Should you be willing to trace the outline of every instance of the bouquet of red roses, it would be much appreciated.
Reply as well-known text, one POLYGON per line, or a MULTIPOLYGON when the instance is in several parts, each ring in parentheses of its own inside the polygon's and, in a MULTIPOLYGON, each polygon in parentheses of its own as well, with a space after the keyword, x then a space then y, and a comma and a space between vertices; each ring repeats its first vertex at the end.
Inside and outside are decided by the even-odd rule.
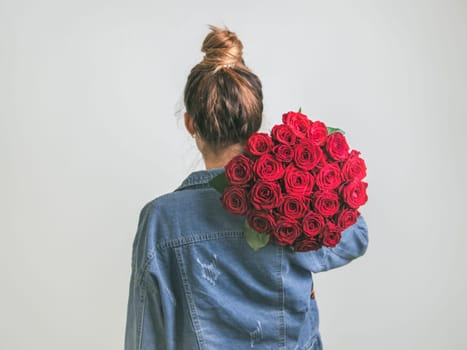
POLYGON ((282 246, 292 246, 295 251, 316 250, 323 246, 334 247, 340 241, 342 232, 356 221, 360 214, 358 208, 367 202, 367 183, 362 181, 366 175, 366 166, 358 151, 350 149, 342 130, 328 127, 322 121, 312 121, 299 111, 282 114, 282 123, 273 127, 270 133, 254 133, 247 141, 243 154, 234 157, 225 167, 225 172, 219 175, 209 183, 222 193, 221 200, 225 209, 234 214, 245 216, 245 236, 250 246, 255 250, 264 246, 270 240, 282 246))

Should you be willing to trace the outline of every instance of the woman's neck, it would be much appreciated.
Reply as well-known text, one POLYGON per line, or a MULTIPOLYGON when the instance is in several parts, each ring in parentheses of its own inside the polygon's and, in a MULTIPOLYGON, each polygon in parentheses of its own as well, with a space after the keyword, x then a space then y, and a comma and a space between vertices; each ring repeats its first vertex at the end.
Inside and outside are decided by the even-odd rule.
POLYGON ((204 161, 205 163, 206 169, 222 168, 234 157, 242 153, 243 151, 243 146, 240 144, 236 144, 229 146, 221 151, 214 152, 207 150, 204 152, 202 152, 204 161))

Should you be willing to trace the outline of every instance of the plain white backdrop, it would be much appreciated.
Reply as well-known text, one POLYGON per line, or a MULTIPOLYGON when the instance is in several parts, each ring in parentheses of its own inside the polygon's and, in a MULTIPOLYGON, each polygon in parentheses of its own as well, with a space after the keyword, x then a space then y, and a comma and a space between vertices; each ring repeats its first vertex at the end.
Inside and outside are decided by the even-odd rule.
POLYGON ((316 275, 316 293, 321 315, 321 329, 326 350, 423 349, 463 349, 467 348, 466 207, 467 27, 467 1, 412 1, 212 1, 98 0, 66 1, 0 0, 0 349, 123 349, 131 248, 140 208, 148 201, 175 188, 191 171, 204 168, 191 137, 183 130, 181 101, 185 81, 191 67, 203 57, 199 49, 210 24, 227 26, 243 40, 245 62, 261 77, 264 87, 265 131, 280 121, 281 113, 301 107, 309 117, 346 130, 350 146, 360 150, 368 165, 369 203, 361 210, 369 225, 370 243, 367 255, 344 268, 316 275))

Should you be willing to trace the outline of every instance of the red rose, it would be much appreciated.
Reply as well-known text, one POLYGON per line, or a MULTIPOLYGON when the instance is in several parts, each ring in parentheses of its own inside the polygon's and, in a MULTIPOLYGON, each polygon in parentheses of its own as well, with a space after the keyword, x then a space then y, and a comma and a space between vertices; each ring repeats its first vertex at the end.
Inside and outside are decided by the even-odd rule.
POLYGON ((309 142, 304 141, 295 146, 294 152, 294 156, 295 164, 300 168, 304 170, 310 170, 318 164, 323 154, 321 148, 312 144, 309 142))
POLYGON ((221 197, 222 203, 225 209, 233 214, 238 215, 245 215, 248 209, 247 198, 247 191, 243 187, 237 186, 228 186, 224 191, 221 197))
POLYGON ((303 199, 288 195, 283 196, 283 200, 280 209, 281 213, 286 217, 294 219, 299 219, 303 217, 309 207, 303 199))
POLYGON ((284 180, 284 184, 286 192, 293 195, 298 196, 309 196, 312 192, 314 184, 314 178, 309 172, 301 170, 290 164, 285 171, 284 180))
POLYGON ((254 169, 259 178, 268 181, 274 181, 280 179, 284 174, 284 169, 281 163, 272 156, 268 154, 264 154, 257 159, 254 164, 254 169))
POLYGON ((299 112, 289 112, 284 114, 283 115, 282 120, 284 124, 289 126, 293 131, 298 138, 302 138, 306 137, 307 132, 310 122, 306 115, 299 112))
POLYGON ((312 123, 308 129, 307 136, 311 143, 317 146, 319 146, 323 145, 326 141, 328 134, 327 126, 322 122, 320 121, 314 121, 316 122, 312 122, 312 123))
POLYGON ((295 220, 283 218, 277 221, 273 236, 275 240, 279 245, 283 246, 288 245, 292 245, 299 236, 301 232, 299 222, 295 220))
POLYGON ((338 226, 342 231, 349 227, 350 226, 356 223, 358 216, 360 215, 358 211, 353 209, 343 209, 339 214, 337 220, 338 226))
POLYGON ((245 151, 252 155, 259 156, 268 153, 272 149, 273 143, 270 137, 267 133, 253 133, 249 138, 245 147, 245 151))
POLYGON ((267 234, 271 234, 274 230, 275 226, 275 222, 273 216, 267 212, 252 210, 248 212, 246 220, 251 228, 260 233, 267 234))
POLYGON ((329 247, 334 247, 340 242, 341 238, 341 232, 336 225, 329 221, 328 220, 327 224, 324 229, 323 240, 323 245, 329 247))
POLYGON ((326 163, 320 170, 316 177, 316 183, 318 187, 322 190, 333 190, 341 184, 341 172, 339 166, 335 163, 326 163))
POLYGON ((293 160, 294 156, 294 152, 292 147, 290 145, 284 144, 279 144, 274 146, 272 150, 277 160, 284 163, 289 163, 293 160))
POLYGON ((294 245, 294 250, 298 252, 304 252, 317 250, 321 248, 322 246, 321 240, 317 236, 313 237, 303 235, 298 238, 295 241, 293 247, 294 245))
POLYGON ((288 145, 292 145, 295 144, 296 140, 296 136, 293 131, 288 125, 280 124, 281 125, 276 125, 272 128, 271 133, 271 135, 272 139, 279 143, 288 145))
POLYGON ((232 185, 243 185, 248 183, 252 179, 253 175, 252 168, 254 163, 248 158, 243 155, 238 155, 231 159, 225 167, 225 172, 227 179, 228 183, 232 185))
POLYGON ((361 206, 367 202, 368 198, 366 191, 368 184, 362 181, 352 181, 347 184, 343 187, 342 194, 345 202, 352 208, 356 209, 361 206))
POLYGON ((336 132, 328 136, 327 140, 326 149, 328 153, 333 159, 337 161, 341 161, 347 159, 349 152, 349 147, 347 143, 346 139, 343 134, 339 132, 336 132))
POLYGON ((363 159, 359 157, 360 151, 352 150, 347 160, 344 164, 342 168, 342 173, 343 177, 346 181, 353 180, 362 180, 366 175, 366 165, 363 159))
POLYGON ((325 230, 323 241, 323 245, 329 247, 334 247, 340 242, 341 238, 341 232, 333 232, 327 231, 325 230))
POLYGON ((325 222, 323 216, 313 211, 311 211, 303 218, 302 223, 304 234, 311 237, 320 235, 322 232, 325 225, 325 222))
POLYGON ((278 183, 274 182, 265 182, 260 180, 255 183, 251 189, 250 194, 250 199, 252 204, 255 209, 260 210, 267 210, 275 208, 280 206, 282 198, 281 189, 278 183))
POLYGON ((314 199, 314 206, 318 213, 319 213, 325 217, 333 216, 339 209, 339 196, 334 191, 324 191, 319 191, 315 193, 314 199))

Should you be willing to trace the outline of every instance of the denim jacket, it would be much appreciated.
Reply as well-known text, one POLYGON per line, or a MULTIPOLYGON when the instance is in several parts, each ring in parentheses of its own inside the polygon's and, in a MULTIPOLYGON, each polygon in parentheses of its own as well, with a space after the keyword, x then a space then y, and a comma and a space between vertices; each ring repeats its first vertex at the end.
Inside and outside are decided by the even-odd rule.
POLYGON ((125 350, 188 350, 297 349, 322 349, 319 327, 318 309, 315 299, 309 296, 313 286, 312 274, 339 267, 364 254, 368 245, 367 227, 363 217, 359 217, 357 222, 343 232, 341 242, 334 248, 325 248, 310 252, 296 252, 272 243, 257 251, 253 251, 248 245, 243 235, 244 218, 233 215, 224 210, 219 200, 220 194, 209 186, 208 182, 223 169, 213 169, 193 172, 176 191, 162 196, 150 202, 141 210, 137 232, 133 244, 132 266, 126 327, 125 350))

